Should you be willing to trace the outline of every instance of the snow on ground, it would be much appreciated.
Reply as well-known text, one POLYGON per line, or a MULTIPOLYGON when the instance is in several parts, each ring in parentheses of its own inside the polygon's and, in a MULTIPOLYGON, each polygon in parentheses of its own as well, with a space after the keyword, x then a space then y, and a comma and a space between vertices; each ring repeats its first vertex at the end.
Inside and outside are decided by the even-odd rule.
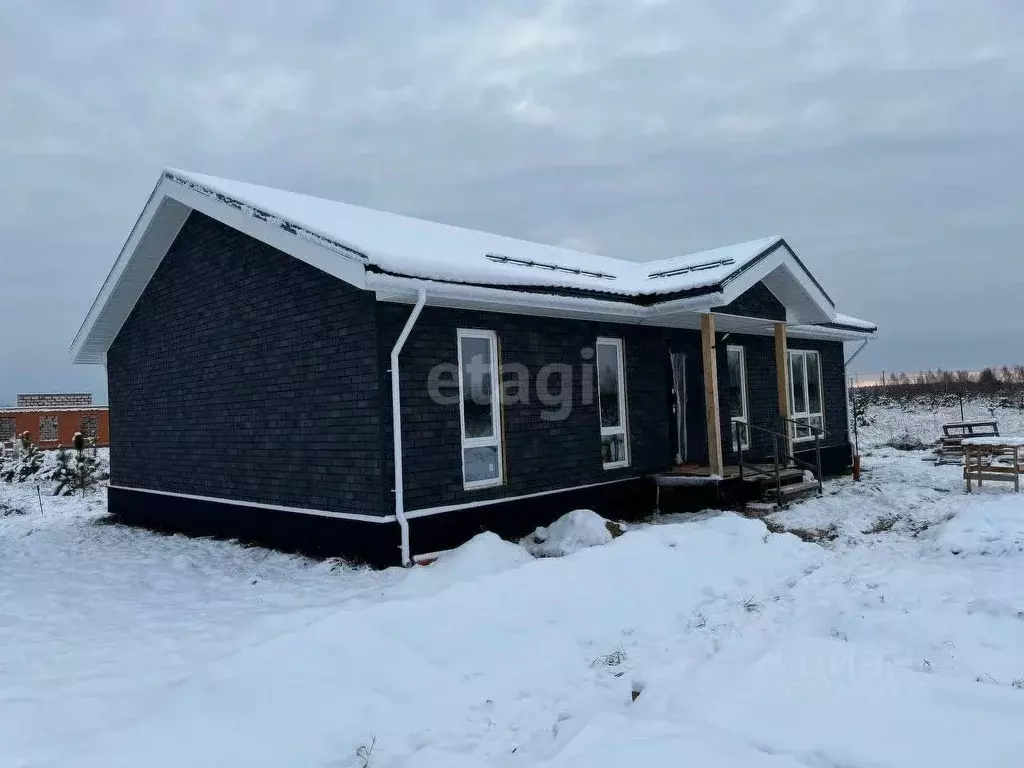
POLYGON ((607 544, 623 529, 621 525, 607 520, 591 510, 579 509, 570 511, 546 527, 540 527, 532 534, 520 541, 524 548, 534 557, 559 557, 571 554, 586 548, 607 544))
POLYGON ((959 467, 922 463, 920 454, 872 447, 861 485, 844 480, 827 484, 828 495, 772 517, 772 528, 793 527, 808 540, 834 525, 825 547, 727 512, 634 527, 614 540, 558 558, 533 559, 522 547, 485 533, 429 567, 375 572, 220 542, 163 536, 101 523, 102 499, 46 498, 42 514, 33 488, 0 487, 0 499, 25 513, 0 515, 0 766, 214 766, 409 767, 694 765, 713 766, 1020 766, 1024 745, 1024 501, 1003 487, 968 496, 960 488, 959 467))
POLYGON ((912 400, 884 400, 879 403, 868 403, 866 416, 869 424, 858 428, 862 451, 905 435, 914 436, 930 446, 942 436, 942 425, 964 420, 971 421, 997 421, 1001 435, 1014 436, 1024 436, 1024 409, 1007 405, 1011 401, 1000 398, 973 398, 965 400, 962 419, 959 401, 954 397, 932 401, 928 398, 912 400))

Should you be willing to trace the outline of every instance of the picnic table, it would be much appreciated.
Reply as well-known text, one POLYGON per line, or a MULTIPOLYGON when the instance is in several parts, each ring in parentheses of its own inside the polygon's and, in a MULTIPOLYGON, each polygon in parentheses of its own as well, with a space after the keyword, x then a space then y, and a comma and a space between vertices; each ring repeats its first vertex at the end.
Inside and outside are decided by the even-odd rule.
POLYGON ((964 475, 967 493, 971 493, 972 481, 976 481, 980 489, 984 480, 1000 482, 1013 482, 1015 492, 1020 492, 1021 450, 1024 446, 1024 437, 995 436, 969 437, 962 440, 964 452, 964 475))
POLYGON ((965 439, 976 438, 999 437, 999 432, 997 422, 993 421, 969 421, 955 422, 943 425, 943 434, 938 447, 936 464, 959 464, 964 453, 962 444, 965 439))

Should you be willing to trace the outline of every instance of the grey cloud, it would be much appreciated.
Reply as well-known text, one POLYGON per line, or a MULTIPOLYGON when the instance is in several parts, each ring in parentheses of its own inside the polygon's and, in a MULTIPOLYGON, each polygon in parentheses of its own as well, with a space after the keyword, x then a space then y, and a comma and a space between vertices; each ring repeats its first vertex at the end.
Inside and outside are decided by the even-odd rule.
POLYGON ((177 166, 550 242, 568 242, 632 258, 677 253, 770 234, 785 234, 845 310, 880 322, 883 335, 857 362, 861 370, 1010 363, 1007 348, 982 344, 996 327, 1015 339, 1022 327, 1011 311, 1024 278, 1013 257, 1024 232, 1022 208, 1024 9, 998 0, 961 4, 913 0, 876 3, 628 2, 409 3, 397 12, 392 5, 276 2, 82 3, 12 1, 0 13, 0 256, 5 297, 0 303, 0 403, 23 389, 93 388, 102 395, 102 372, 67 364, 67 346, 162 167, 177 166), (968 317, 947 309, 968 304, 968 317))

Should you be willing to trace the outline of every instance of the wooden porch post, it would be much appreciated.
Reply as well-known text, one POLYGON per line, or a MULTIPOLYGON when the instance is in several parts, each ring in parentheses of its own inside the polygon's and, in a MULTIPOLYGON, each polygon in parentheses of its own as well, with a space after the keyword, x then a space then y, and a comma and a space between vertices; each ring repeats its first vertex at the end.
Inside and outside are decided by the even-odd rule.
POLYGON ((777 321, 774 326, 775 334, 775 359, 777 371, 778 400, 779 414, 783 420, 781 425, 787 437, 784 444, 787 455, 792 455, 792 450, 790 425, 785 419, 790 419, 790 406, 789 395, 790 391, 788 353, 788 345, 786 333, 786 323, 777 321))
POLYGON ((724 476, 717 368, 717 357, 715 337, 715 320, 710 312, 701 315, 702 358, 705 390, 705 408, 706 414, 708 458, 710 472, 715 475, 724 476))

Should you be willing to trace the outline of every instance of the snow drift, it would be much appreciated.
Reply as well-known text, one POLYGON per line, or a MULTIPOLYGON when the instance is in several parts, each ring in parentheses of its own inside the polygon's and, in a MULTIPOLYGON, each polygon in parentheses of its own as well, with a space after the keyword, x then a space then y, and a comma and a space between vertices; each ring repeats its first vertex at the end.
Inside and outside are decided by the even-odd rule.
POLYGON ((572 554, 580 550, 609 543, 614 538, 622 534, 625 530, 621 524, 607 520, 591 510, 579 509, 565 514, 549 526, 539 528, 530 536, 523 539, 521 543, 534 557, 559 557, 572 554))

